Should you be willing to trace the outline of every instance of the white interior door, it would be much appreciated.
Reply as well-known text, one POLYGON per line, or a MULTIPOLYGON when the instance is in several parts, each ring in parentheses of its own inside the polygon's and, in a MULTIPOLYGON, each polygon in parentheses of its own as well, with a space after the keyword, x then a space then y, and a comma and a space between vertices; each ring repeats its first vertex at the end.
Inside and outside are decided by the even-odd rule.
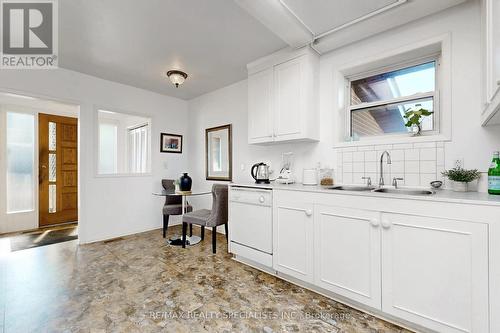
POLYGON ((381 223, 384 227, 382 235, 382 292, 382 311, 440 332, 488 332, 488 225, 435 218, 395 214, 383 214, 381 223))
POLYGON ((313 282, 313 209, 312 204, 306 204, 298 202, 288 202, 278 202, 275 210, 273 234, 274 238, 273 265, 276 270, 307 282, 313 282))
POLYGON ((381 309, 380 264, 380 234, 379 217, 380 213, 368 211, 330 206, 316 205, 314 209, 315 253, 315 282, 318 286, 372 307, 381 309))
POLYGON ((248 76, 248 100, 249 142, 254 143, 272 141, 273 135, 273 68, 268 69, 248 76))

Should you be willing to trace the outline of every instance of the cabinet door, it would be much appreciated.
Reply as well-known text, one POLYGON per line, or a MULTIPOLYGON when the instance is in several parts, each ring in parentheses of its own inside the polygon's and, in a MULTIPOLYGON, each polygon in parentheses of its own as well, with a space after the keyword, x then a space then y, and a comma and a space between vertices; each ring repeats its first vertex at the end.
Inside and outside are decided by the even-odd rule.
POLYGON ((248 76, 248 135, 249 143, 257 143, 273 141, 273 105, 272 101, 273 91, 273 68, 268 69, 248 76))
POLYGON ((275 100, 274 119, 274 133, 277 140, 284 140, 293 139, 301 136, 302 128, 302 115, 304 108, 305 99, 304 92, 305 94, 304 85, 306 84, 304 74, 304 63, 307 59, 303 56, 275 66, 274 71, 275 100))
POLYGON ((274 238, 273 247, 273 266, 275 270, 289 275, 307 282, 313 282, 313 215, 312 204, 305 204, 297 202, 289 202, 285 201, 276 203, 274 213, 273 234, 274 238))
POLYGON ((356 301, 378 309, 381 309, 380 262, 380 232, 379 221, 380 213, 355 209, 319 205, 314 207, 315 261, 315 284, 323 288, 356 301))
POLYGON ((484 11, 483 16, 484 16, 485 30, 485 44, 486 48, 485 53, 486 58, 485 61, 486 66, 485 70, 486 80, 486 98, 488 103, 492 101, 500 86, 500 57, 497 56, 500 54, 500 2, 496 0, 483 0, 484 11))
POLYGON ((488 232, 487 225, 452 220, 396 214, 383 214, 381 220, 383 228, 382 237, 382 311, 410 321, 439 332, 488 332, 488 232))

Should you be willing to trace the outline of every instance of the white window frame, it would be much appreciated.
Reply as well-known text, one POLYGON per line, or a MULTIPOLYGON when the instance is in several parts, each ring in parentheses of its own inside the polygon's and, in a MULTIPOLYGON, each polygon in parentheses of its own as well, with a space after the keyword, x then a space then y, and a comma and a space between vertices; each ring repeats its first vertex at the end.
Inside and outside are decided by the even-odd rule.
MULTIPOLYGON (((437 53, 432 55, 415 59, 397 64, 388 66, 381 67, 376 69, 345 77, 346 85, 345 93, 346 109, 344 133, 346 138, 352 136, 352 112, 358 110, 387 105, 414 101, 431 98, 433 99, 433 107, 434 111, 433 118, 433 130, 429 131, 423 131, 421 136, 434 136, 440 134, 440 88, 439 83, 441 59, 441 54, 437 53), (352 82, 361 79, 367 78, 373 76, 391 72, 410 67, 421 65, 429 62, 435 62, 435 90, 431 92, 422 93, 385 100, 361 103, 356 105, 351 105, 351 92, 352 82)), ((390 133, 378 136, 370 136, 358 138, 360 141, 377 140, 384 140, 384 138, 404 138, 408 137, 408 133, 390 133)))
POLYGON ((333 90, 332 107, 335 113, 332 126, 333 130, 333 148, 349 148, 378 145, 399 144, 408 144, 428 142, 444 142, 452 140, 452 84, 453 80, 452 65, 452 50, 451 33, 447 32, 422 39, 396 45, 391 49, 384 49, 360 56, 353 60, 349 58, 346 62, 335 64, 332 69, 332 86, 333 90), (344 131, 347 127, 345 122, 347 101, 346 86, 346 78, 355 76, 360 73, 366 73, 375 68, 392 67, 396 64, 406 63, 410 60, 427 57, 436 54, 441 54, 438 74, 439 78, 439 134, 433 135, 425 135, 414 137, 408 135, 398 136, 385 135, 376 139, 368 136, 363 137, 358 141, 347 141, 346 137, 350 132, 344 131))
MULTIPOLYGON (((153 126, 152 127, 153 120, 152 116, 148 114, 137 113, 100 105, 93 105, 94 113, 94 128, 96 132, 94 136, 94 146, 99 147, 100 138, 99 131, 99 111, 105 111, 123 114, 126 115, 140 117, 148 119, 145 123, 149 126, 148 137, 148 143, 147 150, 148 152, 146 172, 142 173, 133 173, 129 172, 123 173, 105 174, 99 173, 99 149, 95 149, 94 154, 94 178, 105 178, 128 177, 152 177, 152 147, 153 143, 151 139, 153 126)), ((125 140, 125 157, 127 160, 128 146, 128 140, 125 140)))

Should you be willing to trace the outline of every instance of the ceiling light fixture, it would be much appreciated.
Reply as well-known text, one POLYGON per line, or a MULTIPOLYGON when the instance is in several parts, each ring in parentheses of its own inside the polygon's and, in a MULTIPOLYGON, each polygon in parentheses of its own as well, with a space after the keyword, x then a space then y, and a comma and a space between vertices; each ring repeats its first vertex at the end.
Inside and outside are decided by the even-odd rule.
POLYGON ((166 74, 169 78, 170 80, 175 86, 177 88, 184 83, 184 82, 188 76, 185 72, 178 70, 169 70, 166 74))

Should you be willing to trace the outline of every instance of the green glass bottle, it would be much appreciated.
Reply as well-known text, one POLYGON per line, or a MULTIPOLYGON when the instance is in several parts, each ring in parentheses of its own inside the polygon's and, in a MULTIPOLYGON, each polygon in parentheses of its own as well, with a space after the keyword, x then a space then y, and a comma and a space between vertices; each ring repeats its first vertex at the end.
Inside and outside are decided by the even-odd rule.
POLYGON ((500 195, 500 152, 496 151, 494 153, 492 162, 488 171, 488 193, 491 194, 500 195))

